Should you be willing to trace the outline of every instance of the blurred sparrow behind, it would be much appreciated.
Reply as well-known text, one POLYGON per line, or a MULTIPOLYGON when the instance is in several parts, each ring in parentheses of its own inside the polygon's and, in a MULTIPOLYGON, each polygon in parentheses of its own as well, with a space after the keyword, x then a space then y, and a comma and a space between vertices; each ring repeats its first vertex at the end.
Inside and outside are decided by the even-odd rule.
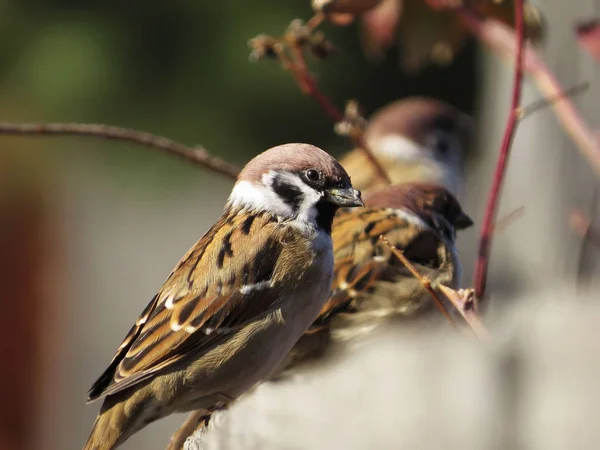
POLYGON ((392 253, 390 248, 379 239, 382 234, 392 245, 403 253, 421 274, 430 280, 434 289, 442 284, 456 289, 460 283, 461 267, 455 243, 456 232, 474 224, 450 192, 442 186, 424 183, 409 183, 390 186, 364 195, 366 208, 354 211, 342 209, 334 221, 332 237, 334 243, 335 265, 332 293, 317 319, 293 348, 280 367, 284 371, 289 371, 314 358, 326 354, 331 346, 358 341, 380 325, 398 320, 427 318, 440 314, 425 288, 392 253))
MULTIPOLYGON (((424 182, 439 184, 450 190, 455 196, 460 196, 462 176, 461 171, 462 154, 468 143, 471 130, 471 118, 446 103, 431 98, 421 97, 410 97, 393 102, 374 113, 368 122, 364 135, 367 146, 381 162, 393 183, 424 182)), ((355 149, 340 159, 341 164, 345 167, 352 179, 353 185, 364 191, 385 185, 362 151, 355 149)))
POLYGON ((314 319, 329 295, 333 273, 333 252, 330 234, 333 219, 338 207, 362 206, 359 192, 352 188, 348 175, 336 160, 322 150, 308 144, 288 144, 270 149, 251 160, 241 172, 219 220, 184 256, 122 342, 109 366, 89 390, 89 401, 106 397, 84 450, 109 450, 117 447, 133 434, 151 422, 175 412, 203 410, 209 413, 242 394, 274 370, 314 319))

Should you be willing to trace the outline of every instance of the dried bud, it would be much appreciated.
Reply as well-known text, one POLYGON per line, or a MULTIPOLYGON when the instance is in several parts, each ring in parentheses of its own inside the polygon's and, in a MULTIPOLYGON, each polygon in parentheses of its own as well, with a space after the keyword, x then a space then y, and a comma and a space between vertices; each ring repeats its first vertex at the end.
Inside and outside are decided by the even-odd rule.
POLYGON ((363 133, 367 123, 366 119, 363 117, 359 103, 355 100, 349 100, 347 103, 343 120, 335 125, 334 130, 338 135, 347 136, 357 136, 363 133))
POLYGON ((302 47, 308 44, 310 40, 311 36, 311 30, 308 29, 303 21, 299 19, 294 19, 290 24, 286 32, 286 36, 290 39, 293 40, 295 45, 302 47))
POLYGON ((264 58, 268 58, 277 59, 280 50, 278 47, 282 47, 282 44, 272 37, 267 35, 261 34, 250 40, 248 44, 252 50, 249 58, 251 62, 256 62, 264 58))
POLYGON ((310 45, 309 49, 314 56, 321 59, 325 59, 331 55, 336 49, 332 43, 326 39, 325 35, 321 32, 316 32, 311 36, 310 41, 310 45))

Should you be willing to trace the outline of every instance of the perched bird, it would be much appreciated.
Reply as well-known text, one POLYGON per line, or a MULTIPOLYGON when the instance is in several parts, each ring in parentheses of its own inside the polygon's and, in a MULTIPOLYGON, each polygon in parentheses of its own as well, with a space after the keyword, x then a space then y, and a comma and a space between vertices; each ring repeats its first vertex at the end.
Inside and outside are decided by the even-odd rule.
MULTIPOLYGON (((332 239, 334 247, 335 263, 332 293, 313 324, 294 346, 279 368, 269 379, 275 379, 290 373, 327 354, 334 346, 358 341, 380 325, 395 320, 429 316, 428 312, 439 314, 434 308, 432 300, 421 284, 392 253, 390 248, 380 240, 380 235, 386 236, 391 245, 402 251, 420 273, 429 278, 434 288, 442 284, 457 288, 462 270, 455 246, 455 231, 466 228, 474 224, 452 194, 442 186, 424 183, 409 183, 390 186, 364 194, 365 209, 340 209, 333 223, 332 239)), ((192 414, 171 439, 169 450, 179 450, 188 436, 208 423, 210 413, 199 411, 192 414)))
MULTIPOLYGON (((411 97, 396 101, 379 110, 371 117, 365 130, 364 138, 368 147, 380 161, 390 177, 392 183, 423 182, 440 184, 448 189, 455 195, 459 195, 461 180, 461 162, 463 150, 467 146, 470 124, 470 118, 450 105, 434 99, 422 97, 411 97)), ((341 163, 349 173, 356 188, 366 190, 382 186, 383 182, 361 150, 355 149, 340 159, 341 163)))
POLYGON ((122 342, 109 366, 89 390, 89 401, 105 398, 84 450, 112 450, 146 425, 171 413, 201 409, 211 411, 236 398, 274 370, 315 318, 330 293, 333 274, 333 252, 330 234, 334 215, 339 207, 362 206, 360 192, 352 188, 348 175, 337 161, 319 148, 306 144, 287 144, 270 149, 251 160, 241 172, 220 218, 180 261, 122 342))
POLYGON ((332 293, 313 324, 296 344, 281 365, 281 370, 288 370, 324 353, 330 345, 360 338, 382 324, 395 320, 422 317, 429 311, 438 314, 431 298, 422 285, 393 254, 389 246, 380 240, 381 235, 385 236, 391 245, 400 250, 423 276, 430 280, 434 289, 440 285, 456 288, 460 282, 461 268, 455 244, 456 231, 469 227, 473 222, 448 190, 438 185, 422 183, 407 183, 388 187, 364 195, 366 208, 354 211, 342 209, 334 221, 332 236, 334 244, 335 266, 332 293))

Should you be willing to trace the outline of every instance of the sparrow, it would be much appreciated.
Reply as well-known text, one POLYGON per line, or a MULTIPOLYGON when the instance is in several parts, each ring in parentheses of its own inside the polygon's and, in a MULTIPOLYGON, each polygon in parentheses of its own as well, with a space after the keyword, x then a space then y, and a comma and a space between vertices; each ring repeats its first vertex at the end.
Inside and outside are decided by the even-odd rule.
MULTIPOLYGON (((352 210, 345 208, 340 210, 333 222, 332 236, 335 256, 334 275, 331 295, 310 327, 293 347, 280 366, 267 380, 274 381, 285 377, 329 354, 334 347, 356 342, 381 325, 394 320, 416 319, 438 313, 428 293, 380 239, 383 234, 393 246, 402 251, 420 273, 429 278, 433 287, 444 285, 455 288, 459 284, 461 269, 455 244, 456 231, 474 224, 454 196, 443 186, 427 183, 406 183, 393 185, 363 194, 366 207, 352 210)), ((210 412, 193 412, 172 437, 168 450, 180 450, 188 436, 207 425, 210 419, 210 412)))
MULTIPOLYGON (((448 104, 431 98, 421 97, 410 97, 390 103, 372 115, 365 129, 364 137, 366 144, 385 168, 393 184, 419 181, 439 184, 447 188, 455 195, 459 195, 461 180, 461 162, 463 150, 468 143, 471 121, 469 117, 448 104)), ((355 149, 340 159, 341 163, 349 173, 356 188, 366 190, 385 185, 360 149, 355 149)))
POLYGON ((273 378, 302 364, 326 354, 330 346, 360 339, 382 324, 397 320, 416 319, 438 313, 428 292, 379 237, 384 235, 391 245, 402 252, 421 274, 430 280, 434 289, 441 285, 457 288, 460 282, 461 267, 455 243, 456 231, 468 228, 473 222, 450 192, 442 186, 428 183, 405 183, 390 186, 364 195, 365 208, 360 210, 341 209, 334 221, 332 235, 335 259, 334 276, 331 295, 314 322, 289 353, 273 378))
POLYGON ((161 288, 139 317, 119 347, 111 363, 90 389, 87 401, 104 400, 84 450, 107 450, 115 448, 147 424, 172 413, 202 409, 210 412, 236 398, 273 371, 312 322, 329 295, 333 276, 332 222, 338 207, 363 206, 360 193, 352 187, 349 176, 340 164, 323 150, 308 144, 288 144, 272 148, 252 159, 240 173, 220 218, 178 263, 161 288))

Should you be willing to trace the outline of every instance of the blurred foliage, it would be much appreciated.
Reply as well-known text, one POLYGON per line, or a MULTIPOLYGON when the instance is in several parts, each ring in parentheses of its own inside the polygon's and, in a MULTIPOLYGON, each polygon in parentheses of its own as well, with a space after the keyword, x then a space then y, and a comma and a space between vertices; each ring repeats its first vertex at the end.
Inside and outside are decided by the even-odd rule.
MULTIPOLYGON (((0 7, 0 121, 100 122, 141 129, 173 138, 189 145, 201 144, 214 154, 241 165, 254 154, 279 143, 297 141, 314 143, 336 154, 349 148, 349 144, 333 134, 332 124, 312 100, 303 96, 293 81, 275 62, 249 63, 247 41, 259 33, 281 34, 293 18, 309 19, 312 13, 309 1, 277 2, 270 0, 213 2, 184 0, 173 2, 150 0, 125 1, 59 0, 5 0, 0 7)), ((440 97, 468 112, 472 110, 475 82, 474 53, 472 44, 447 68, 428 68, 417 76, 407 76, 400 73, 397 54, 391 53, 379 65, 368 62, 362 54, 356 25, 341 28, 326 24, 323 29, 340 50, 330 60, 313 64, 321 86, 341 109, 349 98, 357 98, 368 113, 392 100, 408 95, 420 94, 440 97)), ((23 138, 48 158, 91 158, 101 166, 114 167, 110 172, 125 181, 135 173, 158 185, 196 173, 177 161, 152 150, 118 143, 67 137, 23 138)), ((0 151, 7 146, 12 140, 0 142, 0 151)))

